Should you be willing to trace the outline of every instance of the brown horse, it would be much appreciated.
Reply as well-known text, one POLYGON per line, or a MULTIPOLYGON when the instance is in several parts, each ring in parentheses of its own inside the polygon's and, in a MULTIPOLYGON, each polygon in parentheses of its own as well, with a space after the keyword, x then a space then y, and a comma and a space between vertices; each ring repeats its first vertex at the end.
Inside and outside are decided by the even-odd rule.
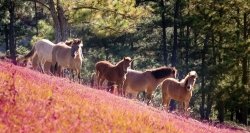
POLYGON ((192 96, 192 90, 196 81, 197 75, 198 74, 194 71, 190 71, 186 76, 186 77, 179 82, 179 81, 173 78, 169 78, 164 81, 162 85, 162 102, 163 106, 168 106, 171 99, 172 99, 179 101, 182 105, 184 102, 184 110, 187 111, 188 111, 189 102, 192 96))
MULTIPOLYGON (((63 68, 67 68, 71 69, 77 73, 78 77, 80 83, 80 69, 81 71, 83 57, 82 56, 82 41, 79 39, 74 39, 73 41, 65 42, 61 42, 53 47, 52 54, 52 67, 55 68, 56 66, 57 65, 63 68), (71 43, 72 44, 67 44, 67 43, 71 43)), ((73 75, 73 81, 74 79, 74 73, 73 75)), ((55 69, 54 70, 55 72, 55 69)))
POLYGON ((127 70, 131 63, 132 59, 129 57, 124 57, 124 58, 115 65, 114 65, 107 61, 101 61, 97 62, 95 66, 96 70, 97 82, 97 86, 98 90, 101 84, 101 87, 105 79, 111 82, 113 82, 117 84, 118 86, 118 95, 125 95, 123 89, 123 85, 126 78, 127 70))
POLYGON ((127 75, 126 79, 124 83, 124 89, 126 92, 127 93, 132 93, 137 95, 139 92, 146 91, 147 95, 148 103, 149 105, 151 98, 151 96, 153 92, 161 82, 167 78, 171 77, 174 78, 176 77, 177 70, 173 67, 159 67, 159 68, 148 70, 144 72, 140 71, 133 70, 129 69, 127 75))

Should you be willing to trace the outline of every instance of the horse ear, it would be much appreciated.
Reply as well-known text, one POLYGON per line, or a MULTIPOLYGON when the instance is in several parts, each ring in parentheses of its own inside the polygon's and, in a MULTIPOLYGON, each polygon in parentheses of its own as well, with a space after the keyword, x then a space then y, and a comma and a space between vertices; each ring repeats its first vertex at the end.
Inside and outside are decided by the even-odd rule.
POLYGON ((71 46, 73 42, 72 40, 70 41, 66 40, 65 43, 66 45, 71 46))
POLYGON ((74 44, 75 44, 79 45, 81 42, 81 40, 77 38, 73 40, 74 44))

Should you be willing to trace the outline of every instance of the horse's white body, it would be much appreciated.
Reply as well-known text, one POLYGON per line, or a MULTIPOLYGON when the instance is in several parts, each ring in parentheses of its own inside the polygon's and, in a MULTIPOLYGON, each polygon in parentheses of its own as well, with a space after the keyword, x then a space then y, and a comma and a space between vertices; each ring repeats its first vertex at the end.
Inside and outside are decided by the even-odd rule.
POLYGON ((38 61, 41 66, 43 73, 44 71, 44 65, 46 61, 48 62, 52 62, 52 50, 55 45, 55 44, 50 41, 46 39, 41 39, 43 40, 40 40, 37 42, 36 43, 34 47, 35 47, 35 51, 38 56, 38 61))

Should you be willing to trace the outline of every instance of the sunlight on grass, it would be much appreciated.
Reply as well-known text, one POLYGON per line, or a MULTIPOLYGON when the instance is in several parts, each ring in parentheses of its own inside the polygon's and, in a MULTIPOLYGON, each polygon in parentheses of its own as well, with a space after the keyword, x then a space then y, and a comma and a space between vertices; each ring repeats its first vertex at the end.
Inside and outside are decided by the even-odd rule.
POLYGON ((96 90, 62 79, 38 73, 28 69, 14 66, 7 63, 0 62, 0 131, 7 132, 40 132, 44 131, 55 132, 150 132, 179 133, 188 132, 240 132, 236 130, 222 129, 217 128, 176 116, 152 108, 145 105, 140 105, 133 101, 116 96, 103 91, 96 90))

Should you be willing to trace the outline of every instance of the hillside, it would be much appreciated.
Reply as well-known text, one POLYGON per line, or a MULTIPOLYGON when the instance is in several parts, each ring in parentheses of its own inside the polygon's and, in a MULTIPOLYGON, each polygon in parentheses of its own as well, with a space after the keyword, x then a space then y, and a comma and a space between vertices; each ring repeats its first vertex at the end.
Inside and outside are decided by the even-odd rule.
POLYGON ((75 83, 70 82, 68 79, 59 78, 39 73, 26 68, 20 67, 4 62, 0 62, 0 132, 39 132, 43 131, 56 132, 156 132, 185 133, 189 132, 201 133, 218 132, 222 133, 237 132, 245 132, 247 131, 234 128, 227 128, 223 126, 219 128, 205 124, 190 118, 185 118, 161 111, 158 110, 135 101, 116 96, 103 91, 97 90, 75 83))

